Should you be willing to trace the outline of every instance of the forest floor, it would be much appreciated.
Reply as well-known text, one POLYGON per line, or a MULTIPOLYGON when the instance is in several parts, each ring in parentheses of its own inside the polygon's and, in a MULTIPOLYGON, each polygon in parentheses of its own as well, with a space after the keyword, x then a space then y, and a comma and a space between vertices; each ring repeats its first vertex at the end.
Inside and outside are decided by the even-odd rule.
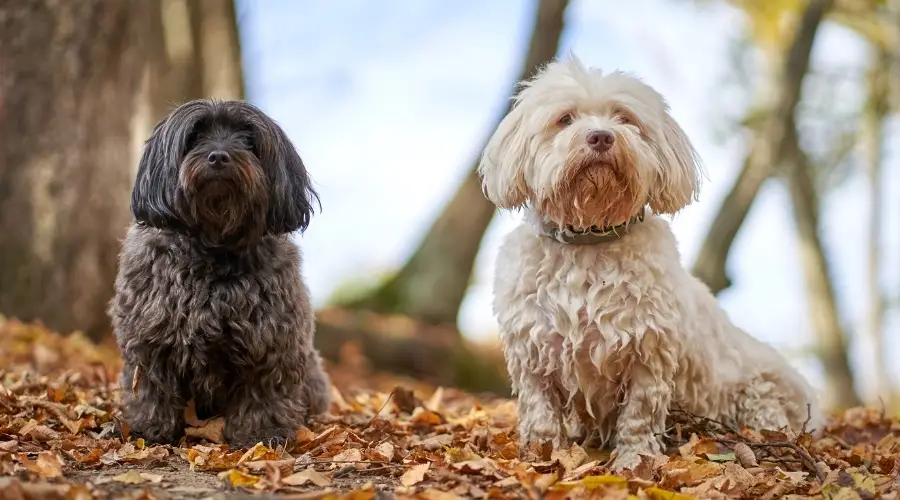
POLYGON ((79 335, 60 336, 39 326, 0 319, 0 499, 52 499, 257 498, 334 499, 411 498, 434 500, 461 498, 551 498, 673 499, 696 498, 816 498, 845 499, 900 498, 900 422, 875 409, 855 409, 832 418, 823 437, 729 429, 716 422, 681 413, 674 416, 665 440, 670 445, 666 455, 646 458, 636 470, 613 476, 605 466, 610 452, 573 447, 565 451, 534 450, 531 456, 520 458, 515 428, 516 416, 514 401, 426 385, 390 375, 363 372, 364 363, 350 355, 329 370, 334 382, 332 410, 297 432, 296 441, 286 450, 258 446, 235 451, 222 444, 221 419, 201 421, 188 409, 186 437, 176 446, 154 446, 116 431, 117 405, 121 389, 115 385, 120 362, 114 346, 95 346, 79 335))

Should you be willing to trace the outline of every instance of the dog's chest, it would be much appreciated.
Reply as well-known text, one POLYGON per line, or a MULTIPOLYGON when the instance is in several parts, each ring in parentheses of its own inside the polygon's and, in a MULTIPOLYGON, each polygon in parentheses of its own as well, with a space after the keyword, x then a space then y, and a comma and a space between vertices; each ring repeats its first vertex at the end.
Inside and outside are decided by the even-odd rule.
POLYGON ((174 295, 185 298, 179 308, 185 319, 182 327, 178 329, 177 334, 183 343, 197 347, 210 347, 227 348, 234 337, 252 333, 252 328, 259 320, 257 313, 260 302, 266 299, 257 276, 242 273, 226 274, 207 274, 205 269, 195 269, 190 272, 187 280, 174 284, 183 289, 174 295))
POLYGON ((495 311, 501 324, 504 342, 510 355, 525 356, 529 371, 548 373, 567 407, 581 415, 583 421, 592 421, 594 429, 609 429, 629 382, 631 369, 644 336, 651 326, 646 320, 655 316, 655 271, 628 249, 617 249, 615 245, 585 246, 563 246, 523 232, 518 239, 514 233, 501 252, 495 284, 495 311))

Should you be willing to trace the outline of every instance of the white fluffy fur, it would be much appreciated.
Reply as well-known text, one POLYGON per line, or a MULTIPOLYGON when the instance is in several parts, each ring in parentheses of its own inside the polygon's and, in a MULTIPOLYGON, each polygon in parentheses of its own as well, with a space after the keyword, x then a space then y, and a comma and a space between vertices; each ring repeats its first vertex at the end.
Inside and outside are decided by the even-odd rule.
MULTIPOLYGON (((687 137, 671 117, 664 99, 648 85, 624 73, 603 74, 571 58, 549 64, 536 78, 523 83, 514 106, 489 141, 480 166, 486 196, 501 208, 525 210, 524 223, 507 236, 498 254, 494 287, 494 309, 499 321, 508 370, 518 402, 520 443, 552 442, 557 447, 567 446, 566 420, 584 437, 615 443, 615 469, 635 467, 641 454, 659 454, 667 416, 672 408, 755 428, 800 430, 811 408, 810 430, 822 424, 815 392, 778 352, 734 325, 705 285, 682 268, 675 238, 668 221, 649 211, 645 221, 632 224, 620 240, 592 245, 566 245, 541 235, 541 226, 548 223, 578 225, 576 220, 553 220, 539 208, 583 203, 585 199, 564 199, 562 185, 587 169, 615 169, 615 193, 631 187, 635 195, 613 206, 589 198, 586 207, 608 207, 593 211, 634 214, 644 206, 657 213, 673 214, 695 199, 702 174, 699 161, 687 137), (591 151, 585 143, 586 134, 596 128, 615 133, 615 147, 603 156, 591 151), (571 123, 558 122, 562 115, 571 115, 571 123)), ((615 225, 628 218, 611 220, 602 213, 587 213, 585 217, 615 225)), ((610 192, 609 186, 597 186, 599 192, 610 192)))

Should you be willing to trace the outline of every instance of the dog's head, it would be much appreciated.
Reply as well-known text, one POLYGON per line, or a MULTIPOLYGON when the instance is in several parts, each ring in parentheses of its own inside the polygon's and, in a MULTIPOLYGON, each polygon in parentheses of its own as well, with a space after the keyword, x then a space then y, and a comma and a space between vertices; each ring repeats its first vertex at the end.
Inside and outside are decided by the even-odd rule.
POLYGON ((697 195, 702 172, 699 159, 684 132, 670 115, 667 103, 654 89, 636 78, 620 72, 604 74, 598 70, 585 67, 574 57, 548 64, 534 79, 521 83, 511 111, 501 122, 486 146, 479 167, 486 196, 500 208, 515 209, 527 204, 555 224, 580 227, 617 225, 626 221, 648 203, 655 213, 673 214, 688 205, 697 195))
POLYGON ((313 204, 319 201, 302 160, 283 130, 269 117, 253 105, 239 101, 196 100, 181 105, 155 126, 144 148, 132 194, 131 208, 136 222, 154 227, 186 231, 210 246, 229 246, 255 242, 265 234, 282 234, 306 229, 313 214, 313 204))

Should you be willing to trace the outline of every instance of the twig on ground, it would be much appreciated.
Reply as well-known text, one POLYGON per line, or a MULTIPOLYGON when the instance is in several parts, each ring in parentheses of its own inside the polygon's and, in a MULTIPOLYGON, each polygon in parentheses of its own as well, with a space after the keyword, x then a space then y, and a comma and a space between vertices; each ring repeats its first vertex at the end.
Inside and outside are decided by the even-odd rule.
POLYGON ((718 420, 708 417, 696 415, 684 409, 679 406, 679 407, 673 410, 673 412, 681 413, 692 419, 695 425, 708 427, 711 424, 715 424, 728 432, 734 434, 743 440, 747 440, 738 429, 736 429, 730 425, 718 420))
MULTIPOLYGON (((825 475, 815 465, 815 461, 808 451, 794 442, 774 442, 760 443, 746 442, 744 443, 752 448, 759 448, 763 449, 770 448, 785 448, 794 451, 799 457, 801 462, 806 468, 815 473, 820 483, 825 481, 825 475)), ((725 439, 717 439, 718 442, 732 446, 740 441, 725 439)))
POLYGON ((312 466, 323 465, 342 465, 355 468, 354 465, 363 464, 372 465, 376 465, 380 468, 400 468, 409 467, 415 464, 393 464, 381 461, 367 460, 314 460, 306 462, 295 461, 294 468, 295 471, 312 466))
POLYGON ((803 424, 802 425, 801 432, 800 436, 807 433, 807 427, 812 418, 811 408, 811 404, 807 402, 807 417, 803 424))
POLYGON ((403 465, 395 464, 389 464, 379 467, 363 469, 358 472, 363 473, 373 473, 387 471, 393 471, 398 468, 403 467, 403 465))
POLYGON ((386 399, 384 403, 376 413, 362 429, 363 430, 367 429, 381 413, 385 408, 389 402, 393 399, 395 391, 391 391, 391 392, 386 399))

